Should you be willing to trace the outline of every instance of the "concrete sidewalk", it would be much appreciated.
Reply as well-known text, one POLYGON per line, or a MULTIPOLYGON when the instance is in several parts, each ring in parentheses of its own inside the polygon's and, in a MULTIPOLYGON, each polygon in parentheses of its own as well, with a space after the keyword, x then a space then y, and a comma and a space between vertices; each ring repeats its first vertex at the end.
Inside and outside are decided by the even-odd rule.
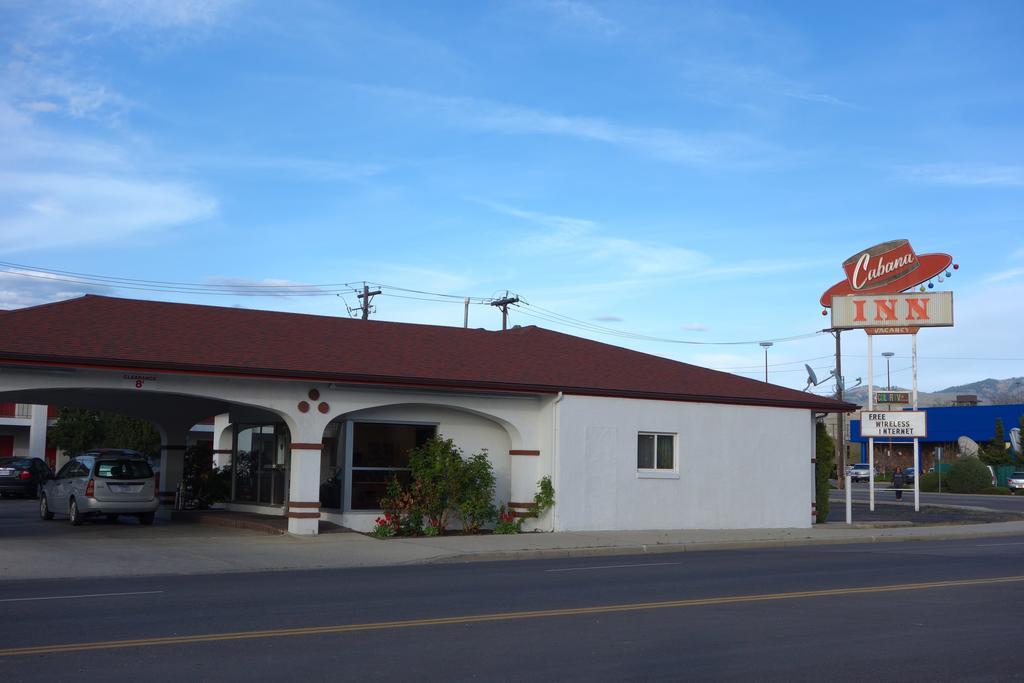
POLYGON ((826 524, 807 529, 791 529, 562 532, 379 540, 356 533, 327 534, 315 537, 272 536, 250 531, 194 525, 165 525, 169 533, 106 535, 102 538, 66 536, 51 539, 27 538, 4 539, 0 548, 0 580, 195 574, 406 565, 435 562, 451 562, 656 553, 797 546, 811 544, 881 542, 975 538, 1024 534, 1024 520, 985 524, 884 528, 826 524))

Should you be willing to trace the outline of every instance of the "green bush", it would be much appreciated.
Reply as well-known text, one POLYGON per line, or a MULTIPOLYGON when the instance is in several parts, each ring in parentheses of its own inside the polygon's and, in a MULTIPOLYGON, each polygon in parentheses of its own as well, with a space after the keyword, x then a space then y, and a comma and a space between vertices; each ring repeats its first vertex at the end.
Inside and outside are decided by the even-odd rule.
POLYGON ((951 466, 944 482, 950 491, 956 493, 977 493, 991 486, 992 477, 988 468, 982 461, 975 457, 966 457, 958 460, 951 466))
POLYGON ((429 440, 422 446, 409 450, 409 463, 413 479, 415 483, 414 492, 419 507, 426 519, 428 527, 432 528, 434 533, 427 531, 428 535, 440 535, 447 529, 449 514, 458 501, 464 475, 464 463, 460 450, 451 439, 444 439, 438 436, 429 440))
POLYGON ((549 476, 544 476, 538 483, 538 491, 535 495, 533 501, 530 511, 532 517, 538 518, 554 505, 554 490, 553 485, 549 476))
MULTIPOLYGON (((923 492, 939 492, 940 476, 937 472, 923 474, 920 478, 919 489, 923 492)), ((948 475, 943 475, 941 478, 941 482, 943 489, 947 488, 948 475)))
POLYGON ((486 449, 481 452, 474 454, 463 464, 460 485, 456 497, 456 510, 463 524, 463 532, 469 534, 478 533, 482 525, 495 519, 497 511, 493 503, 496 480, 486 449))
POLYGON ((1008 487, 994 486, 990 486, 978 492, 982 494, 993 495, 1010 495, 1010 491, 1008 487))

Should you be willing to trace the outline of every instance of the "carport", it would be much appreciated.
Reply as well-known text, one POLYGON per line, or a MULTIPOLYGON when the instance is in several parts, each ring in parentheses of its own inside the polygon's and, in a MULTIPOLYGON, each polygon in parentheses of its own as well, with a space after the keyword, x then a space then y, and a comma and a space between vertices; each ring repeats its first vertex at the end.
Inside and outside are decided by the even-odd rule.
MULTIPOLYGON (((440 387, 405 376, 352 373, 366 361, 351 351, 355 340, 385 359, 400 328, 447 334, 453 328, 435 328, 322 317, 88 296, 74 300, 5 312, 0 317, 0 401, 85 408, 113 412, 147 420, 157 427, 161 437, 160 516, 169 516, 181 476, 187 435, 194 424, 215 415, 213 450, 223 464, 261 446, 273 450, 269 467, 255 457, 255 471, 242 488, 241 459, 234 466, 231 509, 287 517, 289 533, 316 534, 320 518, 362 530, 372 527, 383 479, 396 471, 376 463, 352 462, 353 441, 359 439, 359 425, 423 428, 462 436, 492 453, 503 501, 529 498, 538 478, 537 413, 542 396, 538 392, 507 394, 485 391, 487 410, 481 410, 481 393, 457 387, 440 387), (320 513, 327 467, 350 478, 335 510, 320 513), (328 446, 342 458, 327 461, 328 446), (514 463, 513 453, 527 456, 514 463)), ((425 350, 443 344, 429 339, 413 339, 425 350)), ((454 330, 477 337, 495 334, 474 330, 454 330)))

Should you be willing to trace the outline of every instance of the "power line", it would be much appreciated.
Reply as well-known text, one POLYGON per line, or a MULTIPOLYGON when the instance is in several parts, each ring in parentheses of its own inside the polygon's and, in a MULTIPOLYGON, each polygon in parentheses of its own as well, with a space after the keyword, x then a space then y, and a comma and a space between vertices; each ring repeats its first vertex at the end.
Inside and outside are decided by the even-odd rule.
MULTIPOLYGON (((195 283, 98 275, 66 270, 29 266, 0 260, 0 268, 9 275, 95 287, 154 292, 220 296, 262 296, 285 297, 314 296, 339 296, 344 299, 344 294, 356 294, 359 299, 363 298, 353 282, 317 284, 195 283)), ((513 295, 522 305, 516 309, 524 315, 553 324, 587 332, 631 340, 699 346, 748 345, 769 341, 776 343, 810 338, 820 335, 821 331, 786 337, 738 341, 711 341, 668 338, 625 331, 574 318, 530 303, 517 295, 513 295)), ((500 297, 488 297, 455 295, 395 286, 377 282, 363 282, 364 289, 372 285, 384 296, 440 302, 463 303, 467 300, 478 305, 499 305, 500 297), (405 294, 396 294, 383 290, 393 290, 405 294)), ((368 299, 356 307, 346 306, 350 314, 356 310, 367 314, 368 299)), ((503 313, 503 319, 507 317, 507 306, 503 313)))

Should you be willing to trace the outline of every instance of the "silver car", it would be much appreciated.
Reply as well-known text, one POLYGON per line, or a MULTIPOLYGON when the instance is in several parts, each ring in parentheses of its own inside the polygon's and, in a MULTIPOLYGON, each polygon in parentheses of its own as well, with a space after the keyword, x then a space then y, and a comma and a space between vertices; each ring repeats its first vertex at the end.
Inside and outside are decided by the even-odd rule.
POLYGON ((147 459, 136 452, 110 449, 92 452, 76 456, 61 468, 54 478, 47 481, 40 496, 39 507, 40 517, 45 520, 51 520, 55 513, 66 514, 73 525, 80 525, 86 517, 104 516, 112 521, 122 514, 137 516, 142 524, 149 525, 153 523, 159 500, 155 475, 147 459))

